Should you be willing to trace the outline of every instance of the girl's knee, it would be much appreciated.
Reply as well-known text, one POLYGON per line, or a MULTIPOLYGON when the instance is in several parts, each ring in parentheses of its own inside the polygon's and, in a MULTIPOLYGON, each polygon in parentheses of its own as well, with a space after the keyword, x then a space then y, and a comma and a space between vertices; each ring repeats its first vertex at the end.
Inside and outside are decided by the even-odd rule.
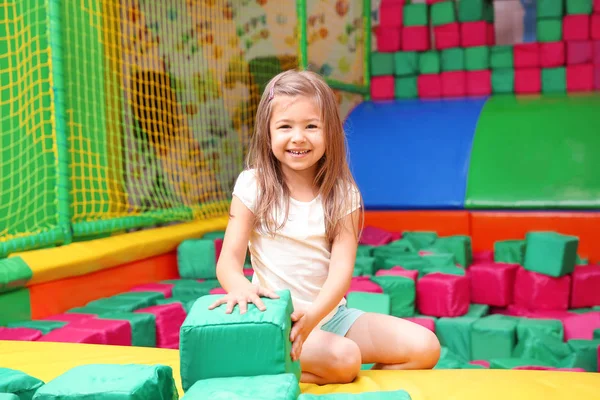
POLYGON ((356 343, 348 339, 337 342, 336 344, 331 350, 331 355, 330 372, 333 383, 350 383, 355 379, 361 369, 362 359, 360 349, 356 343))
POLYGON ((418 363, 422 365, 418 367, 425 369, 430 369, 434 367, 439 360, 441 348, 440 343, 436 335, 431 330, 426 330, 425 332, 415 345, 415 360, 419 360, 418 363))

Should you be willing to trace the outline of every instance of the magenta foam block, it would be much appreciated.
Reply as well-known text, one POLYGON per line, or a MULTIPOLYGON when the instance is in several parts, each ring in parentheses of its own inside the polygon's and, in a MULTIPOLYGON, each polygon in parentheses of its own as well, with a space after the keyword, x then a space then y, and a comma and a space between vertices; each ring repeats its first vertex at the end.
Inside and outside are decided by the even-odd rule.
POLYGON ((518 265, 514 264, 487 262, 489 263, 480 263, 471 265, 467 271, 470 280, 471 292, 471 303, 480 304, 484 304, 492 306, 503 307, 507 306, 512 303, 513 297, 513 292, 518 265))
POLYGON ((582 368, 558 368, 554 367, 534 366, 518 366, 511 369, 516 370, 530 370, 551 371, 576 372, 586 372, 586 370, 582 368))
POLYGON ((592 40, 600 40, 600 14, 595 14, 597 15, 592 15, 591 20, 591 27, 590 36, 592 40))
POLYGON ((359 241, 360 244, 365 245, 379 246, 384 245, 389 243, 394 239, 391 233, 383 229, 371 226, 366 226, 362 231, 359 241))
POLYGON ((489 262, 493 262, 494 260, 494 251, 492 250, 486 250, 482 251, 475 251, 473 252, 472 263, 473 264, 489 262))
POLYGON ((63 314, 58 314, 44 318, 42 319, 46 320, 57 321, 61 321, 69 323, 80 322, 85 320, 90 319, 95 317, 95 315, 90 314, 68 313, 63 314))
POLYGON ((403 29, 395 27, 386 27, 380 26, 376 28, 377 51, 382 52, 396 52, 402 50, 402 39, 403 29))
POLYGON ((243 271, 244 276, 251 276, 249 277, 253 276, 254 272, 255 271, 251 268, 244 268, 243 271))
POLYGON ((519 68, 531 68, 540 66, 540 48, 539 43, 527 43, 515 44, 513 48, 514 67, 518 69, 519 68))
POLYGON ((395 81, 394 76, 390 75, 391 76, 373 76, 371 79, 371 98, 374 100, 390 100, 394 99, 395 91, 395 81))
POLYGON ((411 26, 402 28, 402 47, 404 51, 426 51, 431 49, 431 42, 429 28, 428 26, 411 26))
POLYGON ((374 282, 367 276, 359 276, 357 277, 353 277, 351 280, 350 286, 347 293, 354 292, 354 291, 359 292, 383 293, 383 288, 374 282))
POLYGON ((399 266, 395 266, 390 269, 386 270, 382 269, 376 272, 375 276, 383 276, 387 275, 398 276, 403 276, 412 279, 416 282, 417 281, 419 272, 416 270, 407 270, 399 266))
POLYGON ((180 329, 186 317, 186 313, 181 303, 177 302, 168 304, 152 306, 134 311, 137 313, 147 313, 155 315, 156 327, 156 347, 160 348, 179 349, 179 343, 180 329))
POLYGON ((406 320, 419 325, 435 333, 435 320, 431 318, 417 317, 404 317, 402 318, 406 320))
POLYGON ((481 366, 485 368, 490 368, 490 362, 486 360, 473 360, 469 362, 469 364, 481 366))
POLYGON ((578 314, 574 314, 562 319, 564 330, 564 340, 567 341, 573 339, 582 339, 589 340, 593 339, 593 331, 600 328, 600 311, 593 311, 588 313, 578 314))
POLYGON ((224 295, 227 294, 226 290, 222 288, 214 288, 209 291, 209 294, 213 295, 216 294, 220 294, 224 295))
POLYGON ((94 317, 83 321, 71 323, 68 327, 75 329, 99 334, 103 343, 110 345, 131 346, 132 342, 132 332, 130 322, 125 320, 121 320, 99 319, 94 317))
POLYGON ((588 40, 590 37, 590 22, 591 20, 590 15, 580 14, 575 15, 567 15, 563 17, 563 40, 567 41, 588 40))
POLYGON ((386 27, 394 27, 398 28, 402 26, 403 18, 403 4, 398 2, 396 3, 382 3, 380 6, 380 11, 379 26, 386 27))
POLYGON ((466 71, 467 94, 470 96, 486 96, 491 95, 492 91, 491 80, 491 70, 476 70, 472 71, 466 71))
POLYGON ((488 21, 487 26, 487 45, 489 46, 493 46, 496 44, 495 33, 495 27, 493 23, 489 23, 488 21))
POLYGON ((440 74, 422 74, 417 77, 418 94, 420 98, 432 99, 435 98, 440 98, 442 94, 441 79, 440 74))
POLYGON ((590 307, 600 305, 600 265, 585 265, 583 266, 576 266, 571 276, 572 280, 570 308, 579 308, 590 307))
POLYGON ((99 332, 73 328, 68 325, 57 329, 55 329, 39 338, 37 341, 48 342, 82 343, 87 344, 106 344, 106 337, 99 332))
POLYGON ((600 91, 600 63, 594 65, 594 86, 595 90, 600 91))
POLYGON ((548 42, 540 43, 539 49, 540 63, 541 68, 548 68, 559 67, 564 65, 566 61, 565 48, 565 42, 560 41, 558 42, 548 42))
POLYGON ((514 89, 516 94, 539 94, 541 91, 541 68, 523 68, 521 69, 516 69, 515 74, 514 89))
POLYGON ((222 252, 223 243, 223 239, 221 238, 217 238, 214 240, 215 252, 215 256, 217 263, 220 256, 221 250, 222 252))
POLYGON ((444 317, 456 317, 464 315, 468 312, 470 300, 470 295, 469 278, 465 276, 437 273, 432 273, 424 276, 417 281, 417 306, 420 313, 427 316, 444 317))
POLYGON ((42 334, 39 330, 30 328, 20 327, 9 328, 5 327, 0 327, 0 340, 28 341, 35 341, 42 337, 42 334))
POLYGON ((527 270, 519 266, 516 273, 514 292, 514 304, 523 308, 531 310, 567 310, 569 305, 571 282, 571 276, 567 275, 560 277, 553 277, 527 270))
MULTIPOLYGON (((600 14, 600 0, 593 0, 593 13, 596 14, 600 14)), ((600 366, 600 363, 599 364, 600 366)))
POLYGON ((455 48, 460 46, 460 26, 458 22, 451 23, 432 27, 434 30, 435 49, 440 50, 451 48, 455 48))
POLYGON ((591 64, 582 64, 580 65, 570 65, 566 67, 567 92, 589 92, 594 90, 594 66, 591 64))
POLYGON ((567 64, 571 65, 592 63, 593 59, 593 49, 592 44, 593 42, 589 40, 583 41, 574 41, 566 42, 567 53, 567 64))
POLYGON ((486 21, 475 21, 471 22, 464 22, 460 24, 461 47, 468 47, 483 46, 487 45, 488 41, 488 27, 486 21))
POLYGON ((597 41, 593 41, 593 64, 598 65, 600 65, 600 40, 595 40, 597 41))
POLYGON ((172 289, 175 284, 161 283, 149 283, 147 284, 139 285, 134 287, 129 290, 131 291, 154 292, 158 292, 163 294, 166 299, 172 297, 172 289))
POLYGON ((467 92, 467 81, 466 83, 467 76, 465 71, 445 71, 440 74, 441 78, 442 92, 442 97, 446 98, 461 97, 466 96, 467 92))

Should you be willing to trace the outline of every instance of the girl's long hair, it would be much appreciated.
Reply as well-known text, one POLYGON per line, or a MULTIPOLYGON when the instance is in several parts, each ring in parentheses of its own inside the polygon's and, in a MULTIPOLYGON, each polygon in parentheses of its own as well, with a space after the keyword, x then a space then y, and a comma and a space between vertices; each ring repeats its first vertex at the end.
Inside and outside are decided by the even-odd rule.
MULTIPOLYGON (((269 125, 272 113, 272 100, 279 95, 292 96, 305 96, 313 98, 321 112, 321 117, 326 149, 323 157, 318 162, 315 184, 319 189, 324 209, 326 234, 330 244, 339 233, 341 228, 341 221, 358 197, 361 210, 363 206, 361 197, 348 165, 346 150, 346 140, 335 96, 332 90, 318 74, 308 71, 288 70, 277 75, 266 86, 258 107, 255 124, 255 129, 246 162, 247 168, 255 170, 258 187, 258 196, 255 211, 256 229, 272 234, 283 226, 288 216, 290 193, 283 176, 279 162, 271 151, 271 139, 269 125)), ((358 241, 359 232, 354 232, 358 241)))

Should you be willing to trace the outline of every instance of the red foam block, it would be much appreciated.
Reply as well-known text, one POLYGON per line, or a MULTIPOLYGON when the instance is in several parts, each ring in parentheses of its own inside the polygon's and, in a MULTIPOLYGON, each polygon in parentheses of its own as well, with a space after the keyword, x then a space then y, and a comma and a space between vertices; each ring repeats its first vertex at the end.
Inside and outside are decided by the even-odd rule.
POLYGON ((243 271, 244 276, 253 276, 254 272, 254 269, 252 268, 244 268, 243 271))
POLYGON ((492 94, 491 77, 491 70, 478 70, 476 71, 467 71, 466 75, 467 91, 468 96, 484 96, 492 94))
POLYGON ((585 41, 572 41, 566 42, 567 52, 567 64, 571 65, 591 63, 593 59, 593 52, 592 41, 587 40, 585 41))
POLYGON ((462 97, 466 96, 467 92, 466 74, 465 71, 445 71, 440 74, 441 79, 442 93, 442 97, 462 97))
POLYGON ((562 320, 571 316, 579 314, 562 310, 531 310, 522 306, 512 304, 507 307, 503 308, 492 307, 490 310, 490 314, 498 314, 510 316, 533 318, 544 319, 555 319, 562 320))
POLYGON ((426 328, 435 333, 435 320, 431 318, 415 317, 404 317, 403 319, 414 323, 426 328))
POLYGON ((494 251, 492 250, 485 250, 483 251, 475 251, 474 250, 472 260, 473 258, 472 264, 484 263, 489 262, 493 262, 494 260, 494 251))
POLYGON ((588 265, 584 266, 576 266, 572 274, 572 281, 570 305, 571 308, 579 308, 590 307, 600 305, 600 265, 588 265))
POLYGON ((368 276, 362 276, 358 277, 353 277, 351 280, 350 286, 347 293, 354 292, 362 292, 379 293, 383 293, 383 289, 379 285, 372 281, 370 279, 368 276))
POLYGON ((393 76, 375 76, 371 78, 371 98, 374 100, 389 100, 394 99, 394 95, 395 83, 393 76))
POLYGON ((0 327, 0 340, 28 341, 35 341, 43 336, 42 335, 41 331, 34 329, 22 327, 6 328, 8 327, 0 327))
POLYGON ((484 21, 475 21, 473 22, 464 22, 460 24, 461 47, 465 47, 484 46, 488 44, 488 24, 484 21))
POLYGON ((548 42, 540 43, 539 49, 540 59, 540 63, 541 67, 545 68, 549 68, 563 66, 565 63, 566 58, 565 55, 565 42, 561 41, 557 42, 548 42))
POLYGON ((132 291, 155 292, 159 292, 163 294, 166 299, 172 297, 172 289, 175 284, 161 283, 149 283, 147 284, 139 285, 134 287, 129 290, 132 291))
POLYGON ((460 26, 458 22, 436 26, 434 28, 435 48, 439 50, 450 48, 459 47, 460 45, 460 26))
POLYGON ((593 64, 597 65, 600 64, 600 40, 595 40, 597 41, 593 41, 593 46, 592 44, 593 50, 593 64))
POLYGON ((99 332, 86 330, 76 329, 67 325, 53 330, 39 338, 37 341, 44 342, 55 342, 74 343, 97 344, 106 344, 106 337, 99 332))
POLYGON ((514 66, 516 68, 525 68, 540 67, 540 47, 538 43, 522 43, 520 44, 515 44, 513 48, 514 66))
POLYGON ((222 250, 223 244, 223 239, 221 238, 217 238, 214 240, 215 252, 215 260, 218 262, 219 257, 222 250))
POLYGON ((403 24, 403 3, 397 2, 391 3, 382 3, 379 8, 380 9, 379 26, 386 27, 401 27, 403 24))
POLYGON ((399 266, 395 266, 390 269, 386 270, 380 270, 376 272, 375 276, 403 276, 412 279, 416 282, 417 281, 419 272, 416 270, 407 270, 399 266))
POLYGON ((502 307, 507 306, 512 303, 516 273, 518 266, 517 264, 498 263, 484 263, 471 265, 467 271, 470 279, 471 291, 471 303, 488 305, 502 307))
POLYGON ((590 38, 590 23, 591 19, 589 15, 580 14, 576 15, 567 15, 563 17, 563 40, 567 41, 586 40, 590 38))
POLYGON ((439 273, 432 273, 422 277, 417 282, 417 306, 420 313, 424 315, 440 317, 454 317, 461 316, 467 313, 469 308, 470 296, 469 278, 466 276, 454 275, 439 273))
POLYGON ((562 318, 562 322, 564 327, 564 337, 565 341, 573 339, 584 339, 589 340, 593 339, 593 331, 600 328, 600 312, 587 312, 589 313, 575 314, 565 318, 562 318))
POLYGON ((515 69, 515 93, 520 94, 533 94, 540 93, 541 89, 541 68, 525 68, 521 69, 515 69))
MULTIPOLYGON (((596 14, 600 14, 600 0, 593 0, 593 13, 596 14)), ((599 364, 600 366, 600 363, 599 364)))
POLYGON ((596 90, 600 90, 600 64, 595 64, 594 67, 594 89, 596 90))
POLYGON ((591 64, 583 64, 579 65, 573 65, 567 66, 566 70, 567 88, 567 92, 588 92, 594 90, 594 66, 591 64))
POLYGON ((131 346, 132 344, 132 335, 131 326, 129 321, 121 320, 97 319, 96 317, 79 322, 71 323, 68 327, 75 329, 99 334, 103 343, 110 345, 131 346))
POLYGON ((496 44, 495 35, 495 28, 493 23, 487 23, 487 44, 488 46, 492 46, 496 44))
POLYGON ((209 294, 213 295, 214 294, 220 294, 224 295, 227 294, 226 290, 222 288, 214 288, 209 291, 209 294))
POLYGON ((149 313, 155 315, 156 327, 156 347, 162 348, 177 349, 179 348, 180 329, 186 317, 186 313, 181 303, 176 302, 167 304, 152 306, 134 311, 137 313, 149 313))
POLYGON ((431 49, 431 42, 429 30, 429 26, 411 26, 407 27, 405 26, 402 30, 402 46, 404 51, 425 51, 431 49))
POLYGON ((382 52, 395 52, 401 50, 402 46, 402 33, 403 29, 396 27, 384 27, 380 26, 376 28, 377 51, 382 52))
POLYGON ((418 94, 420 98, 440 98, 442 94, 441 78, 440 74, 420 74, 417 79, 418 90, 418 94))
POLYGON ((596 14, 591 16, 591 24, 590 37, 594 40, 600 40, 600 14, 596 14))
POLYGON ((558 278, 545 275, 518 267, 516 275, 514 291, 514 304, 529 310, 567 310, 569 305, 571 281, 570 275, 566 275, 558 278))
POLYGON ((371 226, 366 226, 363 230, 360 238, 359 243, 365 245, 379 246, 384 245, 389 243, 394 239, 391 233, 383 229, 371 226))
POLYGON ((441 2, 446 1, 448 0, 426 0, 426 4, 429 5, 430 5, 441 2))

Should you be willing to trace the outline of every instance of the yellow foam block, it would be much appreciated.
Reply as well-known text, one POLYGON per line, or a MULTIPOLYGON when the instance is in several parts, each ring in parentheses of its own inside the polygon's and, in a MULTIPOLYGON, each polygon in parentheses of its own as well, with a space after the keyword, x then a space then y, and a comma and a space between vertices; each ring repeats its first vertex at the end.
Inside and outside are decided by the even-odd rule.
MULTIPOLYGON (((354 383, 342 385, 326 385, 322 386, 301 384, 302 393, 322 394, 335 393, 352 393, 404 389, 411 395, 412 400, 543 400, 559 400, 570 399, 585 400, 598 399, 598 388, 600 388, 600 374, 596 373, 502 370, 470 370, 384 371, 362 371, 354 383)), ((116 363, 163 364, 173 367, 174 376, 180 395, 183 395, 180 379, 178 350, 62 343, 0 341, 0 364, 4 367, 17 369, 47 381, 78 365, 94 363, 116 363)))
POLYGON ((32 270, 33 276, 27 286, 90 273, 127 263, 162 254, 175 250, 180 242, 186 239, 200 236, 207 232, 225 229, 228 220, 226 216, 207 220, 190 222, 161 228, 151 229, 83 242, 78 242, 54 248, 36 250, 12 254, 11 257, 20 256, 32 270))

